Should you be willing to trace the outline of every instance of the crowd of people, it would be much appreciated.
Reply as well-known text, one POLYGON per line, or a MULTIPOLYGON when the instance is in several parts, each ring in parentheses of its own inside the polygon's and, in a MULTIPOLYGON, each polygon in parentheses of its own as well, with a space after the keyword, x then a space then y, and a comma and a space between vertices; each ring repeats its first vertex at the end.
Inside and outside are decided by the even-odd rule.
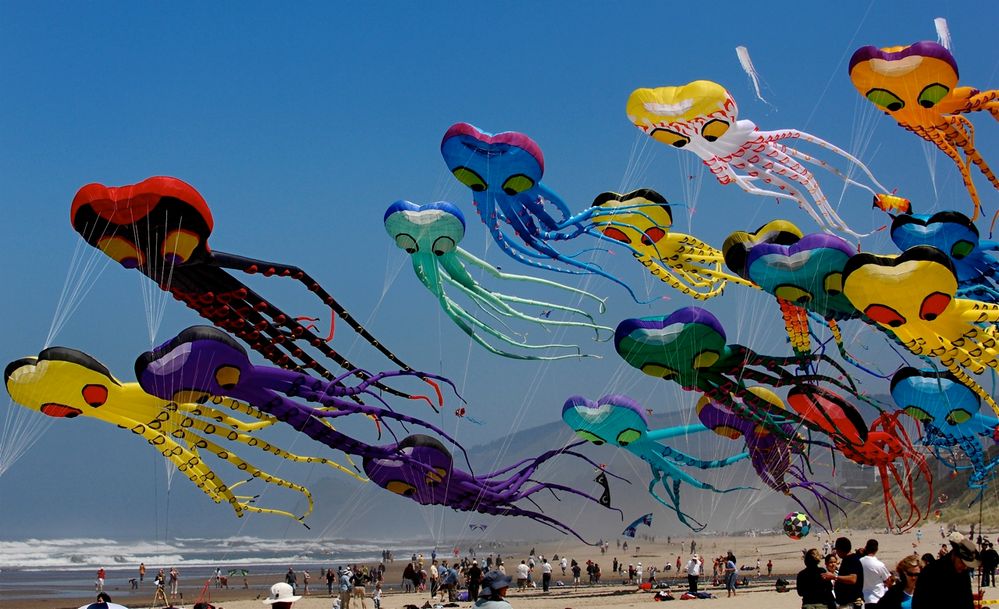
POLYGON ((839 537, 832 545, 832 552, 823 557, 818 549, 809 549, 803 556, 805 568, 797 574, 796 589, 802 600, 803 609, 973 609, 972 574, 975 569, 981 569, 984 582, 991 579, 994 586, 994 572, 999 563, 999 555, 986 540, 980 538, 978 543, 956 531, 949 536, 936 556, 927 552, 921 556, 914 553, 905 556, 890 570, 878 556, 879 542, 872 538, 858 551, 854 552, 851 539, 839 537))

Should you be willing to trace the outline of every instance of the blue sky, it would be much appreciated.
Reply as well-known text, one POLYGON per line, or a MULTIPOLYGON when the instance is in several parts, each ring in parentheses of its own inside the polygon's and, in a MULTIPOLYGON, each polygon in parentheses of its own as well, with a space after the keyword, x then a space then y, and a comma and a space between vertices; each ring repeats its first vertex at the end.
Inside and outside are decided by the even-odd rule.
MULTIPOLYGON (((522 130, 538 141, 546 157, 545 183, 579 210, 601 191, 648 186, 681 203, 699 170, 693 158, 648 141, 625 119, 624 102, 636 87, 676 85, 703 78, 723 83, 739 101, 742 115, 766 129, 801 128, 861 155, 883 183, 910 195, 919 211, 949 208, 968 211, 971 204, 952 165, 936 151, 936 195, 919 140, 870 110, 848 82, 846 62, 854 49, 934 39, 933 17, 948 18, 964 85, 996 87, 995 6, 979 2, 695 4, 571 2, 430 3, 30 3, 3 3, 0 17, 0 155, 6 201, 0 244, 8 261, 0 271, 7 297, 0 301, 4 362, 41 350, 80 240, 68 223, 68 208, 76 189, 87 183, 129 184, 155 174, 180 177, 201 191, 215 214, 213 249, 301 265, 310 271, 383 341, 415 366, 453 377, 484 427, 442 418, 470 443, 557 418, 567 395, 626 392, 659 411, 689 407, 694 398, 625 367, 606 343, 585 345, 604 359, 541 365, 501 360, 473 346, 438 310, 380 224, 385 207, 399 198, 421 203, 446 198, 464 208, 470 224, 464 247, 513 272, 529 272, 488 246, 484 228, 473 215, 469 191, 450 178, 439 154, 439 140, 450 123, 468 121, 488 131, 522 130), (737 44, 749 47, 773 108, 756 100, 734 54, 737 44)), ((137 496, 158 497, 162 491, 154 453, 127 433, 91 422, 59 421, 0 481, 0 518, 8 530, 41 535, 57 520, 68 530, 99 512, 102 524, 115 522, 124 512, 96 508, 93 489, 128 479, 137 496), (58 506, 69 499, 90 516, 60 514, 58 506)), ((129 382, 133 358, 151 345, 138 274, 108 265, 102 273, 68 278, 90 289, 54 342, 88 351, 129 382)), ((788 217, 809 231, 814 228, 800 212, 716 183, 705 175, 689 230, 717 246, 730 231, 753 229, 771 218, 788 217)), ((778 311, 766 299, 734 288, 706 306, 723 319, 732 339, 765 349, 783 349, 778 311)), ((693 303, 648 281, 623 253, 604 263, 641 290, 672 297, 650 306, 634 305, 620 287, 593 279, 585 285, 611 299, 603 322, 612 327, 625 317, 663 313, 693 303)), ((855 227, 868 230, 884 223, 863 191, 848 190, 840 210, 855 227)), ((221 529, 231 526, 229 508, 212 506, 184 481, 172 488, 221 529)), ((171 300, 154 339, 161 342, 200 320, 171 300)), ((294 287, 265 285, 294 313, 322 312, 294 287)), ((343 331, 334 345, 371 368, 385 363, 343 331)), ((995 124, 976 116, 979 146, 996 166, 995 124)), ((123 536, 163 529, 162 512, 128 520, 123 536)), ((988 216, 996 209, 999 197, 976 175, 988 216)), ((882 236, 863 241, 870 251, 892 251, 882 236)), ((819 176, 831 195, 841 190, 832 176, 819 176)))

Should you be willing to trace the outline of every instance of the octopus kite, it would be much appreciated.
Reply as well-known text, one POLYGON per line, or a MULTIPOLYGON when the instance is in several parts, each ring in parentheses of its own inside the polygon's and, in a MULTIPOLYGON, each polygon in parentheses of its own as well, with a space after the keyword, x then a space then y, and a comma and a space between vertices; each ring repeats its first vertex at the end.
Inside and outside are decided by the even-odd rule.
POLYGON ((22 406, 54 418, 67 419, 82 417, 93 418, 126 429, 148 441, 184 475, 216 503, 227 502, 239 517, 248 512, 282 515, 301 521, 312 512, 312 494, 304 486, 284 480, 259 469, 234 453, 235 447, 241 445, 291 461, 323 464, 361 480, 357 474, 329 459, 296 455, 260 438, 256 433, 277 423, 277 419, 247 404, 231 399, 214 398, 204 403, 165 400, 148 394, 137 383, 122 383, 113 377, 106 367, 91 356, 73 349, 53 347, 44 350, 35 358, 25 358, 9 363, 5 370, 6 388, 12 399, 22 406), (255 506, 256 496, 234 495, 235 488, 256 480, 300 493, 309 502, 306 512, 297 516, 283 510, 255 506), (229 484, 209 466, 205 457, 213 457, 230 465, 248 478, 229 484), (232 415, 244 415, 250 422, 232 415))
POLYGON ((916 246, 923 245, 935 247, 949 257, 958 281, 958 297, 999 304, 999 287, 996 283, 999 272, 999 260, 996 256, 999 242, 981 239, 977 228, 968 216, 955 211, 941 211, 931 215, 919 214, 900 214, 893 219, 890 233, 892 241, 903 251, 916 246))
POLYGON ((742 417, 785 439, 794 439, 794 435, 787 433, 786 424, 806 426, 816 431, 824 432, 821 426, 803 419, 749 390, 744 382, 749 381, 768 387, 798 387, 807 392, 820 383, 833 385, 856 395, 856 390, 834 378, 819 374, 797 374, 795 370, 824 363, 846 376, 841 367, 824 354, 814 354, 779 357, 761 355, 742 345, 727 343, 725 332, 719 320, 707 310, 696 307, 684 307, 669 315, 624 320, 618 325, 615 335, 615 346, 618 354, 630 365, 651 376, 677 382, 684 390, 700 392, 742 417))
POLYGON ((597 274, 625 287, 634 299, 638 300, 631 288, 621 280, 592 263, 580 259, 581 252, 566 254, 553 247, 552 242, 570 240, 586 234, 612 242, 589 224, 594 217, 624 211, 619 209, 607 210, 591 207, 573 216, 564 200, 540 181, 544 171, 544 160, 540 147, 531 138, 519 132, 486 133, 467 123, 456 123, 447 130, 441 144, 441 151, 448 168, 458 181, 471 189, 476 210, 497 244, 509 256, 527 265, 570 274, 597 274), (507 233, 502 225, 509 225, 514 234, 507 233), (552 261, 559 262, 561 266, 551 265, 552 261))
POLYGON ((803 234, 791 223, 779 220, 768 223, 753 233, 737 231, 726 239, 723 250, 730 269, 760 286, 763 290, 776 298, 782 314, 789 339, 796 354, 805 355, 812 351, 809 317, 814 318, 828 327, 843 359, 864 371, 883 378, 887 377, 860 363, 846 349, 838 322, 863 317, 843 294, 842 277, 846 263, 856 252, 855 247, 839 237, 825 233, 803 234))
POLYGON ((902 47, 878 48, 874 46, 861 47, 853 55, 848 66, 851 81, 860 94, 897 121, 899 125, 935 145, 955 162, 974 205, 972 220, 976 220, 980 212, 980 199, 972 179, 970 166, 974 164, 995 188, 999 188, 999 181, 974 144, 974 127, 965 114, 975 111, 988 111, 999 121, 999 90, 981 91, 971 87, 958 87, 959 74, 955 57, 943 46, 929 40, 902 47))
MULTIPOLYGON (((406 372, 412 369, 377 340, 340 305, 318 282, 299 267, 253 259, 211 250, 207 241, 213 229, 213 218, 207 203, 192 186, 176 178, 152 177, 137 184, 120 187, 89 184, 79 190, 71 205, 71 221, 74 229, 90 244, 126 268, 134 268, 153 280, 156 284, 215 325, 234 334, 276 365, 296 369, 309 369, 327 378, 335 375, 301 347, 311 346, 346 370, 359 370, 326 342, 333 337, 321 338, 299 319, 284 312, 226 270, 230 269, 253 275, 288 277, 301 283, 360 336, 406 372)), ((379 385, 382 390, 412 399, 427 399, 402 393, 392 388, 379 385)))
POLYGON ((697 479, 681 468, 694 467, 705 470, 728 466, 748 457, 747 452, 723 459, 707 460, 696 458, 662 443, 667 439, 708 430, 702 425, 691 425, 650 431, 648 420, 641 405, 624 395, 607 395, 594 402, 580 396, 573 396, 567 399, 562 410, 563 421, 580 437, 598 446, 606 443, 625 449, 649 464, 653 475, 647 490, 653 498, 675 512, 680 522, 695 531, 702 530, 706 526, 682 510, 680 506, 680 488, 683 482, 699 489, 723 493, 741 489, 721 489, 697 479), (655 490, 661 484, 668 498, 664 498, 655 490))
POLYGON ((916 245, 895 258, 861 253, 850 259, 844 270, 843 292, 853 305, 910 351, 930 362, 938 362, 955 377, 999 413, 999 406, 990 394, 969 374, 980 375, 988 368, 999 369, 996 324, 999 320, 999 305, 957 297, 958 279, 949 257, 934 247, 916 245))
POLYGON ((440 202, 419 206, 407 201, 398 201, 385 210, 384 221, 385 229, 397 245, 411 255, 413 267, 419 280, 437 299, 442 309, 452 321, 476 342, 494 354, 515 359, 534 360, 550 360, 584 356, 577 345, 555 344, 536 344, 514 338, 464 308, 445 291, 445 284, 468 297, 481 310, 492 317, 518 320, 542 327, 584 327, 599 332, 604 330, 609 338, 612 328, 597 325, 590 314, 579 308, 513 296, 487 290, 474 279, 465 264, 481 269, 498 279, 523 282, 555 288, 596 301, 603 313, 604 301, 590 293, 540 278, 503 273, 458 246, 464 235, 465 219, 460 210, 450 203, 440 202), (574 349, 577 353, 545 356, 520 354, 492 346, 480 332, 510 346, 528 350, 562 348, 574 349), (556 311, 576 315, 587 321, 578 321, 551 319, 551 313, 556 311), (515 308, 516 303, 538 308, 536 315, 530 315, 515 308))
MULTIPOLYGON (((772 433, 751 421, 739 416, 731 409, 703 396, 696 404, 697 415, 702 424, 719 435, 734 440, 743 438, 754 469, 761 480, 770 488, 787 496, 800 506, 812 521, 822 523, 827 529, 832 528, 830 506, 843 511, 828 495, 843 497, 826 485, 809 480, 804 469, 794 462, 795 457, 804 454, 802 442, 794 438, 796 432, 791 425, 784 425, 783 436, 772 433), (809 493, 823 510, 825 517, 824 521, 814 517, 804 502, 794 492, 800 489, 809 493)), ((778 407, 783 407, 782 400, 772 392, 762 387, 749 387, 748 391, 778 407)))
POLYGON ((632 249, 633 256, 657 278, 671 287, 695 299, 704 300, 720 295, 728 282, 753 287, 752 282, 722 271, 723 253, 691 235, 671 231, 673 220, 671 206, 661 194, 649 189, 641 189, 625 194, 606 192, 596 196, 592 206, 606 210, 618 209, 625 210, 614 214, 608 219, 595 219, 593 223, 606 237, 624 243, 632 249))
POLYGON ((207 395, 242 396, 251 404, 309 437, 332 448, 363 459, 364 472, 379 486, 425 505, 446 505, 456 510, 527 517, 582 539, 572 528, 551 516, 516 505, 521 500, 533 502, 532 496, 543 491, 560 491, 600 503, 597 499, 581 491, 557 483, 536 481, 533 477, 540 467, 559 455, 569 455, 596 467, 590 459, 573 451, 582 442, 551 451, 489 474, 477 475, 456 466, 450 452, 438 439, 416 433, 389 445, 376 446, 354 439, 332 428, 328 422, 335 417, 358 412, 421 426, 432 431, 465 452, 455 440, 431 424, 381 408, 360 405, 341 399, 333 399, 334 382, 322 382, 289 370, 253 366, 240 345, 223 333, 211 327, 195 327, 184 331, 178 337, 139 357, 136 363, 136 374, 143 388, 160 397, 180 396, 202 398, 207 395), (336 406, 336 410, 313 408, 301 400, 336 406))
POLYGON ((700 79, 683 86, 636 89, 629 97, 626 108, 629 120, 643 132, 661 143, 691 151, 699 157, 721 184, 735 184, 750 194, 793 201, 821 227, 860 236, 849 228, 829 202, 814 175, 804 163, 822 168, 876 196, 887 191, 860 160, 830 143, 810 134, 794 129, 762 132, 750 119, 739 120, 736 102, 723 86, 713 82, 700 79), (783 141, 797 139, 806 141, 842 157, 864 172, 878 190, 853 180, 825 161, 786 145, 783 141))
POLYGON ((923 455, 917 451, 899 420, 902 411, 881 413, 871 424, 869 428, 861 415, 854 406, 836 394, 821 387, 816 387, 804 392, 801 388, 792 388, 788 393, 787 402, 802 417, 823 429, 833 441, 835 449, 846 458, 856 463, 877 468, 882 485, 886 519, 889 528, 911 529, 927 517, 932 506, 932 475, 923 455), (926 507, 921 507, 917 494, 916 482, 921 478, 926 482, 926 507), (896 501, 896 496, 901 496, 907 504, 903 509, 896 501))
POLYGON ((981 400, 972 390, 960 383, 949 373, 907 367, 898 371, 891 380, 890 393, 900 410, 923 425, 921 443, 932 448, 938 459, 956 471, 972 471, 968 483, 971 488, 983 489, 994 475, 999 462, 999 458, 988 458, 986 446, 993 447, 999 439, 999 419, 980 412, 981 400), (958 465, 953 455, 959 450, 970 465, 958 465), (952 453, 950 459, 944 456, 941 450, 948 450, 952 453))

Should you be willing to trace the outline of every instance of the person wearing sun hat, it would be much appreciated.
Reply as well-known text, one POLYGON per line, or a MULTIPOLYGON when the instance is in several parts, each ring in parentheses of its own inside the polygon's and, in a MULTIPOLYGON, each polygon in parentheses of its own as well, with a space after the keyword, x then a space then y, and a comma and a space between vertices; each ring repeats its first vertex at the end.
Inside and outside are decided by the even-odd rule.
POLYGON ((299 600, 303 597, 294 594, 294 589, 288 583, 280 582, 273 585, 270 590, 270 596, 261 602, 272 607, 272 609, 291 609, 294 602, 299 600))
POLYGON ((512 609, 512 605, 504 598, 513 579, 499 571, 493 570, 488 572, 483 576, 477 600, 473 606, 474 609, 512 609))
POLYGON ((912 601, 912 609, 971 609, 975 606, 972 590, 971 570, 981 566, 977 548, 972 540, 959 533, 955 532, 948 537, 951 547, 950 552, 943 557, 923 567, 916 584, 912 601))

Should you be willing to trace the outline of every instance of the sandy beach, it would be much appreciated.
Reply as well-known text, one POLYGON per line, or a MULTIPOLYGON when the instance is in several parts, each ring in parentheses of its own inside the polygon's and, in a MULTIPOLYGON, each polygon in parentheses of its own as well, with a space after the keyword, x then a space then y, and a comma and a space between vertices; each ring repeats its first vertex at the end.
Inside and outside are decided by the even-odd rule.
MULTIPOLYGON (((533 544, 537 553, 550 557, 556 554, 585 563, 587 559, 599 563, 604 574, 601 585, 571 588, 571 573, 565 578, 555 563, 552 592, 545 594, 538 588, 522 593, 512 591, 508 598, 515 608, 549 609, 586 608, 624 608, 641 606, 654 602, 652 593, 641 591, 609 574, 614 557, 626 565, 641 561, 646 570, 651 564, 661 568, 666 563, 674 564, 678 555, 684 563, 689 556, 691 540, 696 542, 696 552, 706 558, 708 577, 701 577, 701 589, 713 593, 720 598, 699 600, 697 606, 737 609, 764 608, 778 609, 800 607, 800 600, 795 592, 776 593, 773 581, 779 576, 792 580, 801 567, 801 551, 820 546, 829 536, 815 534, 797 542, 782 535, 752 537, 690 536, 674 539, 668 544, 665 539, 630 539, 627 553, 612 542, 605 555, 595 548, 566 539, 533 544), (729 550, 736 554, 739 564, 754 567, 739 574, 750 579, 750 585, 733 598, 726 598, 724 589, 710 584, 710 559, 729 550), (755 565, 758 556, 763 566, 762 577, 756 578, 755 565), (773 560, 773 576, 767 577, 766 564, 773 560), (569 585, 561 587, 554 585, 560 580, 569 585)), ((940 547, 941 541, 937 525, 927 525, 918 543, 915 531, 890 536, 882 531, 842 531, 832 534, 848 536, 856 546, 873 537, 880 541, 879 557, 890 567, 912 551, 935 553, 940 547)), ((220 590, 209 586, 206 600, 223 609, 260 609, 271 584, 282 579, 279 575, 254 575, 247 578, 248 588, 242 588, 242 577, 231 583, 238 587, 220 590)), ((399 609, 410 603, 422 607, 429 597, 428 593, 403 593, 400 586, 401 572, 408 560, 402 557, 387 565, 382 605, 386 609, 399 609)), ((74 609, 94 600, 94 593, 81 589, 78 597, 46 598, 45 590, 39 590, 39 596, 29 600, 0 598, 0 609, 74 609)), ((139 591, 130 591, 127 582, 109 581, 106 588, 113 600, 133 609, 151 607, 153 589, 149 579, 139 591)), ((311 593, 295 604, 296 609, 329 609, 331 601, 326 593, 325 581, 318 577, 319 565, 292 565, 296 570, 309 569, 312 574, 311 593)), ((175 606, 190 609, 199 598, 210 571, 191 568, 187 574, 182 571, 183 602, 175 600, 175 606), (205 571, 204 577, 194 571, 205 571)), ((506 544, 500 549, 508 570, 531 552, 531 544, 506 544)), ((677 577, 674 570, 659 576, 659 581, 670 583, 677 597, 686 589, 686 581, 677 577)), ((483 548, 476 553, 483 559, 491 549, 483 548)), ((467 601, 458 605, 464 609, 471 606, 467 601)), ((153 574, 160 565, 150 565, 153 574)), ((992 539, 995 532, 985 532, 992 539)), ((372 609, 369 599, 365 606, 372 609)))

